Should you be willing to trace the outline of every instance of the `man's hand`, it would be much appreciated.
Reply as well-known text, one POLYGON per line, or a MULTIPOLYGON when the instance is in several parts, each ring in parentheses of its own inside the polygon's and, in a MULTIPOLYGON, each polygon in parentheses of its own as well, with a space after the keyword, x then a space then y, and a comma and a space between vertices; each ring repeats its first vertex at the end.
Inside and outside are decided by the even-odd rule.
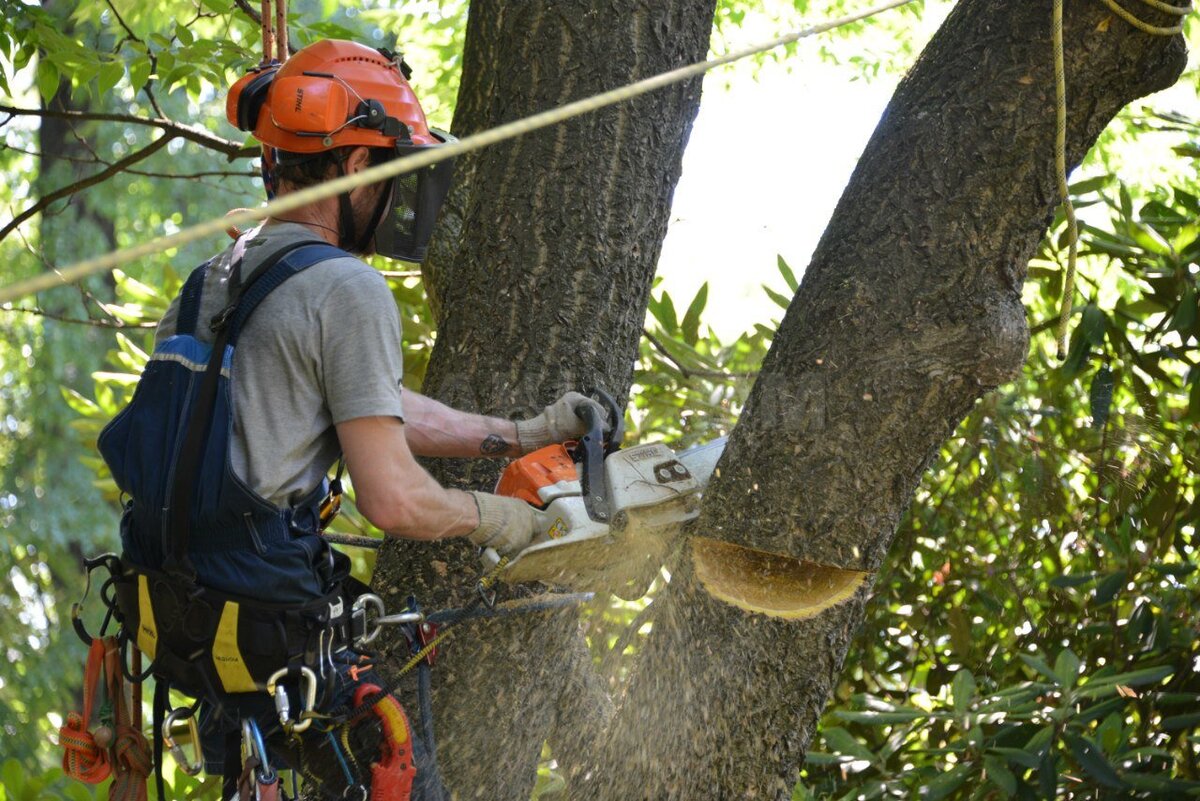
POLYGON ((530 544, 534 535, 535 518, 533 508, 525 502, 514 498, 479 492, 470 492, 477 505, 479 513, 479 524, 467 537, 478 546, 492 548, 502 555, 511 555, 523 549, 530 544))
POLYGON ((606 432, 610 430, 613 423, 599 403, 577 392, 567 392, 555 402, 547 406, 541 414, 528 420, 516 422, 517 436, 522 453, 527 453, 552 444, 581 438, 587 431, 587 426, 575 411, 582 406, 592 406, 603 421, 606 432))

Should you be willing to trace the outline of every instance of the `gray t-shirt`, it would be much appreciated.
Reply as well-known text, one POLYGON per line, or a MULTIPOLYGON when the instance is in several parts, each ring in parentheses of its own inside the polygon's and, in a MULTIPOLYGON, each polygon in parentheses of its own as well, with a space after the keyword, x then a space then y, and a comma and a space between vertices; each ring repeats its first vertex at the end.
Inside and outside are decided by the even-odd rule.
MULTIPOLYGON (((400 384, 403 368, 399 314, 385 279, 371 267, 353 256, 322 261, 295 275, 271 292, 249 319, 237 344, 233 366, 234 427, 232 462, 235 473, 252 491, 282 508, 297 503, 318 486, 340 452, 334 424, 365 416, 390 416, 403 419, 400 384)), ((242 271, 243 284, 253 278, 267 256, 294 241, 323 242, 310 229, 294 223, 269 223, 245 243, 242 271)), ((227 305, 233 245, 214 260, 206 276, 196 336, 211 342, 208 321, 227 305)), ((156 342, 174 334, 178 310, 177 297, 156 329, 156 342)))

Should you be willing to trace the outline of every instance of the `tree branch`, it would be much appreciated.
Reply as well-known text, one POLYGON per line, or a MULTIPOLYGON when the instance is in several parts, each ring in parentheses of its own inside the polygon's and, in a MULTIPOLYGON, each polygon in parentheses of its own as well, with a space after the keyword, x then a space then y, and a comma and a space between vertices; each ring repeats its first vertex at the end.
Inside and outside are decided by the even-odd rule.
MULTIPOLYGON (((189 180, 210 177, 259 177, 259 172, 250 168, 242 171, 224 170, 212 170, 178 174, 157 172, 133 169, 126 169, 127 173, 145 177, 180 180, 189 180)), ((108 168, 112 163, 96 157, 86 158, 60 154, 56 158, 76 163, 98 165, 108 168)), ((44 156, 40 152, 0 142, 0 150, 9 150, 40 159, 44 156)), ((394 277, 420 277, 420 271, 410 271, 412 272, 396 273, 394 277)), ((385 278, 390 276, 385 273, 385 278)))
POLYGON ((245 147, 238 143, 213 134, 202 128, 188 125, 164 118, 149 118, 132 115, 24 108, 14 107, 0 104, 0 113, 5 113, 15 116, 31 116, 89 122, 116 122, 157 128, 175 137, 186 139, 223 154, 231 161, 237 158, 255 155, 259 150, 255 147, 245 147))
POLYGON ((117 319, 107 320, 92 318, 72 318, 39 308, 18 307, 6 308, 0 307, 0 312, 18 312, 41 317, 59 322, 71 324, 84 325, 93 327, 114 329, 153 328, 157 326, 157 322, 127 323, 117 319))
POLYGON ((130 165, 143 160, 159 150, 177 136, 169 132, 165 133, 145 147, 112 164, 106 169, 73 184, 61 188, 43 197, 20 213, 0 230, 0 241, 29 218, 48 207, 58 200, 73 195, 122 171, 130 165))

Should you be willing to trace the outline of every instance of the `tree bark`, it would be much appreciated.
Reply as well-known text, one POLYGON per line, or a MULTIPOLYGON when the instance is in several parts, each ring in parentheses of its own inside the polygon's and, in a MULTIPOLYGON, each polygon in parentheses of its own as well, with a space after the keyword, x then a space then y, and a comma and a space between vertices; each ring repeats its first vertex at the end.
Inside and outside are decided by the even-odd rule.
MULTIPOLYGON (((459 166, 458 180, 425 273, 440 328, 423 391, 460 409, 517 417, 529 416, 567 390, 602 387, 622 399, 628 392, 647 301, 683 152, 699 102, 700 82, 692 81, 482 152, 459 166)), ((528 799, 535 777, 533 769, 548 735, 557 758, 568 764, 585 757, 588 733, 605 722, 611 709, 580 638, 575 610, 515 617, 463 627, 435 669, 435 704, 440 764, 449 784, 460 798, 528 799)), ((674 0, 668 3, 612 2, 601 8, 588 2, 475 0, 470 8, 462 85, 454 127, 460 136, 705 58, 715 0, 674 0)), ((415 593, 428 608, 465 603, 478 574, 476 550, 460 542, 431 544, 393 543, 382 552, 374 584, 385 592, 415 593)), ((495 462, 446 461, 432 466, 437 477, 449 485, 491 489, 501 466, 495 462)))
MULTIPOLYGON (((979 396, 1015 375, 1027 352, 1028 332, 1020 297, 1026 266, 1057 205, 1054 172, 1054 99, 1050 0, 998 3, 993 0, 962 0, 901 84, 861 158, 792 302, 707 494, 693 533, 770 553, 851 570, 877 571, 924 469, 979 396)), ((712 598, 697 581, 692 558, 678 559, 669 588, 655 601, 654 627, 628 693, 595 764, 585 797, 608 799, 790 798, 809 741, 839 673, 851 637, 861 621, 870 581, 849 599, 806 621, 789 621, 744 611, 712 598)), ((1174 83, 1186 60, 1182 39, 1147 36, 1108 14, 1100 3, 1070 2, 1066 13, 1069 163, 1077 165, 1109 120, 1129 101, 1174 83)))

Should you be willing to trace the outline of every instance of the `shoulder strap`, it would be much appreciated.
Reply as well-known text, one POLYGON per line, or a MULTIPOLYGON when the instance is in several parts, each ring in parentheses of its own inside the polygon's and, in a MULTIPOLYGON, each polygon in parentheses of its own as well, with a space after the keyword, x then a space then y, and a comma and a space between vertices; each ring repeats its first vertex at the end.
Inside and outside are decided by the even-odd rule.
POLYGON ((306 243, 298 246, 288 252, 274 254, 275 263, 262 271, 243 290, 235 305, 230 307, 213 321, 216 337, 186 429, 175 467, 175 477, 169 501, 168 523, 163 532, 164 571, 191 581, 196 577, 187 555, 190 533, 192 503, 205 443, 207 439, 221 371, 227 346, 234 344, 248 318, 261 302, 284 281, 316 263, 349 254, 331 245, 306 243))
POLYGON ((181 290, 175 334, 190 335, 194 334, 199 313, 202 290, 208 268, 211 264, 211 260, 202 264, 192 271, 181 290))
POLYGON ((230 331, 229 344, 235 345, 243 327, 258 305, 275 289, 291 277, 316 263, 336 258, 350 256, 347 252, 326 243, 309 243, 301 246, 287 253, 268 269, 262 270, 239 298, 229 324, 230 331))

